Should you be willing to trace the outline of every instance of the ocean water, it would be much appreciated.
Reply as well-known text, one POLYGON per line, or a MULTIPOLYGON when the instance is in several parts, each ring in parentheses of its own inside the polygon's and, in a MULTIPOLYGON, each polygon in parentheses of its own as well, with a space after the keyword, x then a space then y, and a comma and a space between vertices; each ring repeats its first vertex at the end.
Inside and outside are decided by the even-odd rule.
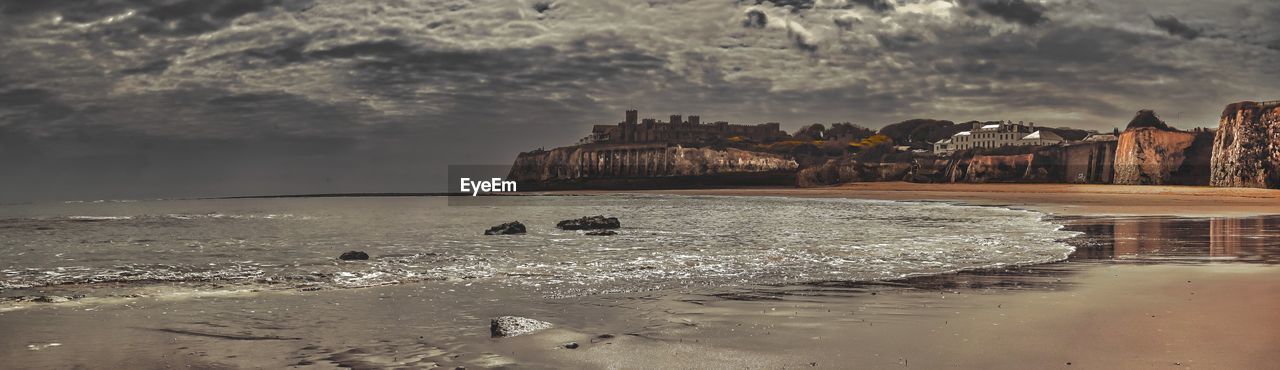
POLYGON ((1047 262, 1065 259, 1074 249, 1061 241, 1075 234, 1033 212, 992 207, 961 206, 945 203, 755 197, 632 195, 487 197, 481 206, 455 206, 443 197, 307 198, 95 202, 0 206, 0 295, 13 296, 54 287, 84 291, 125 287, 172 286, 227 288, 326 290, 406 283, 459 282, 496 285, 534 291, 545 296, 569 296, 703 286, 729 286, 835 280, 888 279, 974 268, 1047 262), (556 221, 595 214, 618 217, 623 225, 617 236, 594 236, 554 228, 556 221), (485 236, 485 228, 517 219, 530 229, 527 235, 485 236), (363 250, 373 257, 368 261, 339 261, 335 257, 347 250, 363 250))

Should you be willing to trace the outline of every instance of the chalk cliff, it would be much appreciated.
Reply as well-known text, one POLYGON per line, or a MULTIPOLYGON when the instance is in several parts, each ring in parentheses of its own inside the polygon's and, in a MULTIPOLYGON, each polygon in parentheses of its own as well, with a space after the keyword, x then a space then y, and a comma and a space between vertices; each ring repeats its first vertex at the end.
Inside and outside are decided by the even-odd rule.
POLYGON ((1131 122, 1128 129, 1120 135, 1116 150, 1114 183, 1136 185, 1207 185, 1213 145, 1213 134, 1206 132, 1189 132, 1172 129, 1154 117, 1150 111, 1141 111, 1134 120, 1143 124, 1135 124, 1131 122))
POLYGON ((1280 188, 1280 102, 1263 103, 1249 102, 1241 102, 1228 105, 1222 116, 1213 145, 1213 155, 1210 174, 1210 182, 1212 186, 1229 187, 1280 188))
POLYGON ((568 147, 522 153, 516 159, 507 178, 520 182, 521 190, 591 188, 616 189, 760 185, 794 185, 798 165, 794 160, 777 155, 736 149, 696 148, 658 144, 637 144, 607 145, 600 144, 568 147))
POLYGON ((939 183, 1001 183, 1022 182, 1111 183, 1113 173, 1113 161, 1116 146, 1115 142, 1091 142, 1068 145, 1034 148, 1022 147, 984 153, 964 152, 948 157, 918 157, 909 161, 882 163, 863 163, 847 158, 832 160, 823 165, 804 169, 798 176, 798 186, 819 186, 853 182, 899 181, 939 183))

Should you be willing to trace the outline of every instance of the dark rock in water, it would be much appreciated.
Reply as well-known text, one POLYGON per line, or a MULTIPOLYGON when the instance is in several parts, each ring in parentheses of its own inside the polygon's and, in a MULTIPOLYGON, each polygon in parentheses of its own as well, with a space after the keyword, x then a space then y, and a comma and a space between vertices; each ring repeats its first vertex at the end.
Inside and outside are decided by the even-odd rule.
POLYGON ((67 297, 59 296, 41 296, 34 299, 35 302, 46 303, 62 303, 71 301, 71 299, 67 297))
POLYGON ((517 221, 512 221, 514 222, 505 223, 492 227, 485 231, 485 235, 501 235, 524 234, 526 233, 526 226, 517 221))
POLYGON ((571 342, 564 344, 564 348, 569 349, 575 349, 579 348, 579 344, 575 342, 571 342))
POLYGON ((618 233, 612 230, 593 230, 595 231, 590 231, 585 233, 585 235, 594 236, 612 236, 617 234, 618 233))
POLYGON ((495 338, 511 337, 528 334, 551 328, 552 324, 545 322, 522 317, 510 316, 503 316, 491 320, 491 336, 495 338))
POLYGON ((584 217, 578 219, 566 220, 557 223, 557 228, 564 230, 584 230, 607 229, 615 229, 620 228, 620 223, 616 217, 605 217, 601 215, 584 217))
POLYGON ((339 256, 339 260, 368 260, 370 256, 366 253, 361 251, 348 251, 339 256))

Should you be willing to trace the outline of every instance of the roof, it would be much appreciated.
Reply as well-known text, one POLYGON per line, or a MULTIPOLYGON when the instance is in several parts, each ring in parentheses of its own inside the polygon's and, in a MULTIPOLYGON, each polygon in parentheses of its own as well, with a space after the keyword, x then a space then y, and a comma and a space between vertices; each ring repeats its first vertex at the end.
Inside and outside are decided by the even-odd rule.
POLYGON ((1001 125, 997 124, 993 124, 989 125, 985 125, 980 128, 984 129, 997 129, 1001 128, 1001 125))
POLYGON ((616 128, 616 126, 612 125, 594 125, 592 131, 594 133, 602 133, 610 131, 616 128))
POLYGON ((1038 140, 1061 141, 1066 141, 1062 137, 1052 132, 1038 130, 1022 138, 1024 140, 1038 140))
POLYGON ((957 133, 954 135, 953 136, 971 135, 971 131, 964 131, 957 133))
POLYGON ((944 144, 948 144, 952 143, 952 140, 950 139, 943 139, 936 142, 934 143, 940 145, 944 144))
POLYGON ((1117 141, 1116 135, 1110 134, 1091 134, 1084 138, 1083 141, 1090 142, 1117 141))

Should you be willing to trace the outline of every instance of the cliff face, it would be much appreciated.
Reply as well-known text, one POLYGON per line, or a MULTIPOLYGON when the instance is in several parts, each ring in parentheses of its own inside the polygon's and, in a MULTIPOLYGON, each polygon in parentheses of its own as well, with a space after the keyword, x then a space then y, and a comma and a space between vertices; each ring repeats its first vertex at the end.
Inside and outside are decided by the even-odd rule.
POLYGON ((1030 176, 1039 175, 1038 171, 1032 169, 1032 164, 1037 156, 1033 153, 1026 154, 1004 155, 976 155, 970 158, 958 160, 967 162, 953 167, 949 176, 951 182, 966 182, 975 183, 998 182, 1025 181, 1030 176))
POLYGON ((1111 183, 1113 175, 1113 161, 1116 146, 1114 142, 1092 142, 1063 146, 1041 147, 1024 154, 978 154, 970 156, 958 156, 951 159, 942 181, 948 182, 990 183, 1003 182, 1092 183, 1111 183))
POLYGON ((801 187, 812 187, 857 182, 900 181, 909 181, 913 168, 913 163, 903 162, 877 163, 863 163, 846 159, 833 159, 824 164, 807 168, 801 171, 797 177, 797 185, 801 187))
POLYGON ((937 183, 995 183, 1028 182, 1111 183, 1113 174, 1113 161, 1116 146, 1115 142, 1092 142, 1071 145, 1038 148, 1019 154, 960 154, 953 157, 916 158, 909 162, 879 163, 861 163, 848 159, 832 160, 823 165, 804 169, 799 175, 798 186, 819 186, 853 182, 898 181, 937 183))
POLYGON ((520 153, 506 178, 520 182, 522 189, 574 188, 578 187, 627 188, 680 187, 706 185, 792 185, 798 165, 795 161, 778 155, 733 149, 689 148, 678 146, 654 145, 590 145, 558 148, 552 150, 520 153))
POLYGON ((1142 127, 1128 130, 1121 134, 1117 146, 1115 160, 1115 184, 1150 185, 1208 185, 1210 161, 1212 157, 1213 135, 1208 133, 1196 132, 1168 131, 1153 127, 1142 127))
POLYGON ((1230 105, 1224 110, 1213 145, 1213 155, 1210 174, 1210 182, 1212 186, 1229 187, 1280 188, 1280 104, 1263 104, 1252 102, 1243 102, 1230 105))

